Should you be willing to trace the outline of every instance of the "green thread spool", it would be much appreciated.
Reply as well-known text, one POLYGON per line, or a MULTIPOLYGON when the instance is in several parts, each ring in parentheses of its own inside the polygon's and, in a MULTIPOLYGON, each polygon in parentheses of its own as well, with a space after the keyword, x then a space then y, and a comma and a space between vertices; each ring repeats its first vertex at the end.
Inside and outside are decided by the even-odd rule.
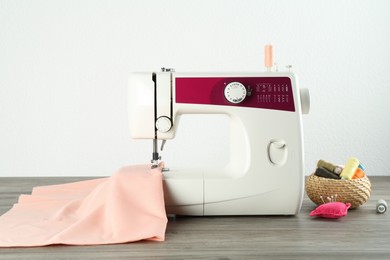
POLYGON ((324 168, 336 174, 340 175, 342 171, 342 167, 338 166, 324 160, 319 160, 317 164, 317 167, 320 168, 324 168))

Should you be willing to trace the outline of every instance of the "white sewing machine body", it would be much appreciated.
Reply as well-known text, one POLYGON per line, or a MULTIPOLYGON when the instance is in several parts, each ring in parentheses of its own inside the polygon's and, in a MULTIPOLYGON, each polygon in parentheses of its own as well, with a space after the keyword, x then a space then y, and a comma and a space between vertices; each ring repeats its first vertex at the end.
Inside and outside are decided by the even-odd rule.
MULTIPOLYGON (((212 169, 193 169, 190 161, 187 169, 175 169, 167 162, 167 167, 171 169, 164 173, 164 191, 167 213, 181 215, 292 215, 298 213, 302 204, 304 183, 304 168, 301 99, 295 75, 291 73, 239 73, 235 74, 179 73, 170 71, 155 73, 132 73, 129 82, 129 115, 132 138, 167 140, 174 138, 179 124, 180 114, 225 114, 231 119, 230 140, 229 162, 224 168, 212 169)), ((308 93, 303 99, 308 99, 308 93)), ((302 107, 306 110, 306 103, 302 107)))

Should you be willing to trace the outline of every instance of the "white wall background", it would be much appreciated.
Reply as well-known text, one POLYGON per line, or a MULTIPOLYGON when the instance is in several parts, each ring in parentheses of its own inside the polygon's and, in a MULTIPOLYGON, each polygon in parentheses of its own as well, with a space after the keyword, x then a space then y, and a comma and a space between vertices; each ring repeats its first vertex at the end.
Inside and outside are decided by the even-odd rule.
MULTIPOLYGON (((148 163, 151 152, 151 141, 138 141, 129 139, 126 97, 128 73, 132 71, 154 71, 163 66, 176 68, 176 71, 263 71, 263 45, 270 43, 274 45, 276 60, 282 70, 286 64, 293 64, 293 69, 300 78, 301 87, 308 87, 311 92, 312 105, 310 115, 304 117, 306 175, 313 171, 319 158, 343 164, 353 154, 365 164, 368 175, 390 175, 390 117, 388 113, 390 109, 390 0, 338 0, 322 1, 316 0, 274 1, 207 0, 191 1, 172 0, 156 1, 36 0, 32 1, 0 0, 0 176, 93 176, 108 175, 124 164, 148 163)), ((225 120, 218 117, 195 116, 183 119, 177 139, 167 143, 164 157, 167 162, 187 164, 224 164, 227 159, 227 133, 225 120)))

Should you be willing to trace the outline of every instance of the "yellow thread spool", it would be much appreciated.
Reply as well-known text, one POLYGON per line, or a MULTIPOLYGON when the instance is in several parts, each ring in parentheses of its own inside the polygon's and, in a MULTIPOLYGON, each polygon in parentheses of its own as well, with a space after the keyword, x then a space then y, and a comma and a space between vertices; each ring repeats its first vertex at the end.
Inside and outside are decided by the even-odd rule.
POLYGON ((360 163, 357 158, 353 157, 351 157, 347 162, 343 170, 340 175, 343 179, 347 179, 351 180, 357 169, 360 163))

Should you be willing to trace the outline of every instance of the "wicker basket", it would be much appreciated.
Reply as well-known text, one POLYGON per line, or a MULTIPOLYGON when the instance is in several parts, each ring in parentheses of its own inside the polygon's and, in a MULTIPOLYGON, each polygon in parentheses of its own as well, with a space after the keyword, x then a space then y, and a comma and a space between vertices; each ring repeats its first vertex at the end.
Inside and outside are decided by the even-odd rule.
POLYGON ((363 204, 367 201, 370 196, 371 192, 371 185, 370 181, 367 176, 358 179, 346 180, 341 180, 325 178, 317 176, 313 174, 307 177, 305 188, 308 196, 315 204, 319 205, 324 203, 323 200, 327 203, 327 197, 335 196, 337 193, 337 201, 347 203, 347 202, 351 203, 351 208, 356 208, 363 204), (322 195, 323 201, 321 198, 322 195))

